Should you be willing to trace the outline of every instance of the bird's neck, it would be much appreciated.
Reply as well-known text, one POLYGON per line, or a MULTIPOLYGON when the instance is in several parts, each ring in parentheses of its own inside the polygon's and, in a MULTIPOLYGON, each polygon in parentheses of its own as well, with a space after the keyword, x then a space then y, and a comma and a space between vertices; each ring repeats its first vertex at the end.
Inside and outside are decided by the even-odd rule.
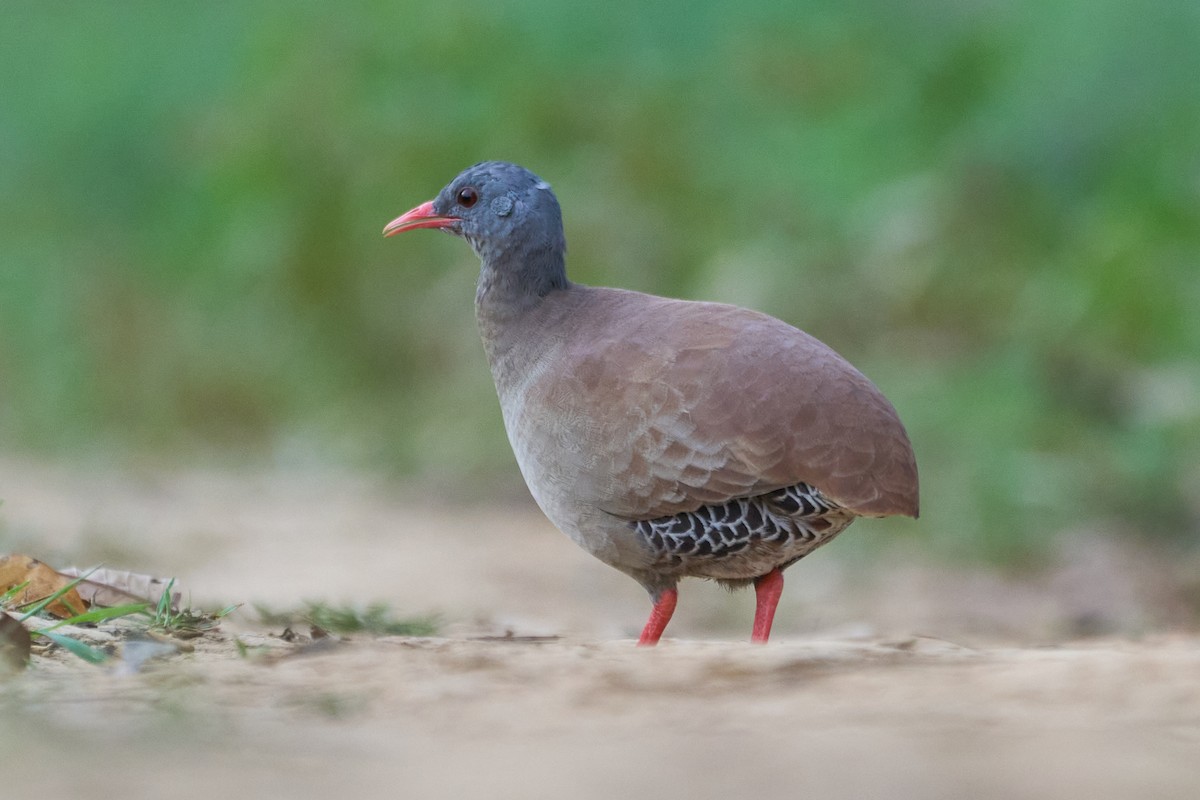
POLYGON ((520 262, 527 270, 515 268, 512 263, 498 264, 484 260, 477 287, 476 302, 477 324, 497 389, 503 399, 543 357, 547 349, 555 346, 559 320, 579 287, 566 279, 561 249, 553 262, 537 265, 529 261, 520 262))
POLYGON ((491 254, 477 249, 482 261, 476 295, 476 314, 481 333, 485 341, 503 339, 506 330, 540 304, 551 293, 567 289, 571 285, 566 278, 564 256, 561 247, 532 248, 520 253, 491 254))

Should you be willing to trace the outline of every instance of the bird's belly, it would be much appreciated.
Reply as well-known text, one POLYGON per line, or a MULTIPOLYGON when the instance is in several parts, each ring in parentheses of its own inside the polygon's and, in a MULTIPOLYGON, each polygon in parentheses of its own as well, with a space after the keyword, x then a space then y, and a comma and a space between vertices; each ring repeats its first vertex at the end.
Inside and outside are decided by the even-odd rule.
POLYGON ((513 452, 523 477, 536 503, 551 522, 587 552, 622 571, 630 572, 647 568, 655 558, 643 539, 627 526, 624 521, 603 511, 596 496, 597 470, 595 452, 581 446, 579 435, 546 416, 529 413, 522 404, 510 403, 504 409, 505 425, 513 452))

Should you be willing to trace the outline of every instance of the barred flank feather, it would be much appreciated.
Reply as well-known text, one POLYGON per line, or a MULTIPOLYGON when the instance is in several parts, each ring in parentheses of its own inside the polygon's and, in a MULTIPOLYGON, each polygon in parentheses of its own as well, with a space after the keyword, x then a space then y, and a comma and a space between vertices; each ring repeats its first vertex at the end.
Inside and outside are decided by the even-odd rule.
POLYGON ((752 579, 777 566, 790 564, 832 539, 849 525, 856 515, 832 502, 818 490, 803 482, 768 494, 733 499, 724 504, 706 505, 692 511, 629 523, 659 558, 659 568, 686 574, 729 580, 752 579))

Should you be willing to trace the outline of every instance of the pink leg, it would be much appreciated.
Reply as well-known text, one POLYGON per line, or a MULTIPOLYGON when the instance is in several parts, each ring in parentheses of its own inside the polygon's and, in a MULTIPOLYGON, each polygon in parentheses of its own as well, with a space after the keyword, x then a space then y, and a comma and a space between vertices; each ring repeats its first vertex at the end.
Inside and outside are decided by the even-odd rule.
POLYGON ((756 600, 756 609, 751 640, 754 643, 764 644, 768 641, 777 605, 781 596, 784 584, 782 571, 776 569, 755 580, 756 600))
POLYGON ((674 587, 661 592, 656 599, 650 616, 643 630, 638 642, 638 646, 652 646, 656 645, 673 614, 676 606, 678 594, 674 587))

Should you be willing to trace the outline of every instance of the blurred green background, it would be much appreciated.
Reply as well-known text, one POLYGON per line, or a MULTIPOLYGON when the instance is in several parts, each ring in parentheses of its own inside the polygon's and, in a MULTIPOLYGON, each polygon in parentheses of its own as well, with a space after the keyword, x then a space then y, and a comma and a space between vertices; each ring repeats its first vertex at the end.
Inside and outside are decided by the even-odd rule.
POLYGON ((907 420, 923 471, 922 523, 902 527, 948 556, 1017 562, 1036 558, 1061 530, 1102 528, 1176 548, 1200 543, 1200 4, 1187 0, 1136 4, 1117 0, 838 2, 500 2, 485 3, 78 3, 6 5, 0 46, 0 445, 7 456, 78 460, 146 458, 195 463, 367 469, 454 487, 455 497, 510 492, 519 484, 472 319, 475 258, 460 242, 427 232, 384 241, 380 228, 479 159, 516 160, 553 183, 565 210, 571 276, 578 281, 751 305, 797 324, 833 345, 877 381, 907 420))

